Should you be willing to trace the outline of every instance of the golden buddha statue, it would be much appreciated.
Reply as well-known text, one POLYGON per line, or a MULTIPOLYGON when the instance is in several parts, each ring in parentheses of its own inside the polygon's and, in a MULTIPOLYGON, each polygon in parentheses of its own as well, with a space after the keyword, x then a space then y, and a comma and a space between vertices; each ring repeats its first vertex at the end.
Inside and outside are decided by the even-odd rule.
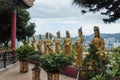
POLYGON ((42 53, 42 45, 43 41, 41 33, 39 36, 39 40, 37 45, 38 49, 39 52, 42 53))
POLYGON ((48 52, 48 46, 47 48, 48 44, 48 31, 46 34, 46 39, 44 41, 44 53, 47 54, 48 52))
POLYGON ((61 45, 60 45, 62 41, 62 40, 60 36, 60 31, 59 31, 55 34, 57 34, 57 40, 55 42, 55 52, 57 53, 61 53, 62 52, 61 47, 61 45))
POLYGON ((35 49, 36 49, 36 41, 37 43, 35 36, 33 35, 32 47, 35 49))
POLYGON ((65 54, 68 55, 71 53, 72 49, 72 41, 69 31, 66 31, 66 39, 65 37, 64 42, 65 54))
POLYGON ((26 45, 28 45, 29 47, 30 43, 30 39, 29 36, 27 41, 26 38, 23 40, 23 44, 26 45))
POLYGON ((95 45, 98 50, 97 53, 98 54, 101 56, 104 55, 104 47, 105 45, 103 37, 102 39, 100 35, 99 27, 95 26, 94 27, 94 37, 91 42, 91 43, 95 45))
POLYGON ((30 38, 28 36, 27 44, 29 47, 30 43, 30 38))
POLYGON ((54 44, 54 39, 52 33, 49 33, 49 36, 50 38, 48 42, 48 46, 46 47, 48 47, 48 51, 49 53, 53 53, 54 51, 53 42, 54 44))
POLYGON ((78 29, 78 31, 79 36, 76 40, 75 42, 75 46, 76 58, 76 64, 80 66, 82 66, 82 58, 83 48, 83 44, 84 38, 82 34, 82 28, 78 29))
POLYGON ((22 41, 24 46, 27 45, 27 42, 26 38, 22 41))

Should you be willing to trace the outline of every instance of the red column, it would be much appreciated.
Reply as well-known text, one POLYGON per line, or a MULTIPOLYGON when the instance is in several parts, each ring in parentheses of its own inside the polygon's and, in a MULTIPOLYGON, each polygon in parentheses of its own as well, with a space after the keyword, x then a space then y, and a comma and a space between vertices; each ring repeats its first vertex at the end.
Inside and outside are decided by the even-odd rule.
POLYGON ((15 49, 16 47, 16 9, 14 9, 12 15, 12 23, 11 27, 12 25, 11 30, 11 49, 15 49))

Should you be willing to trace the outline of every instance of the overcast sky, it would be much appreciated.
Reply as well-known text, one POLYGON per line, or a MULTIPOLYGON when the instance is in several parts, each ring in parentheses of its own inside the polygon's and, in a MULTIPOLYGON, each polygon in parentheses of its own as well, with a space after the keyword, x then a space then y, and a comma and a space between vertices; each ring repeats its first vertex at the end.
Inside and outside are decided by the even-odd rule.
POLYGON ((34 6, 27 10, 30 12, 31 20, 29 21, 36 23, 36 29, 35 27, 36 33, 34 34, 45 34, 46 32, 50 32, 55 35, 58 30, 61 32, 61 36, 65 36, 66 29, 67 31, 68 29, 72 37, 77 36, 78 36, 77 32, 78 28, 82 27, 83 33, 85 35, 89 35, 93 33, 93 27, 96 26, 94 25, 99 26, 101 34, 102 33, 120 33, 120 20, 116 21, 116 23, 106 24, 104 24, 103 20, 102 22, 102 18, 107 17, 99 14, 101 13, 88 13, 83 15, 80 13, 81 9, 81 8, 74 4, 72 4, 72 1, 74 0, 35 0, 34 6))

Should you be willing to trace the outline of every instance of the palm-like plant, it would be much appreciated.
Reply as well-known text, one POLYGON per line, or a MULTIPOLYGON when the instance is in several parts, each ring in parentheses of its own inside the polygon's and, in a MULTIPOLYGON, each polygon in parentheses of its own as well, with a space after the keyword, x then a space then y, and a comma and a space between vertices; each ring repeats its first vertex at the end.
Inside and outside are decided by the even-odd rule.
POLYGON ((90 80, 108 80, 104 77, 106 76, 102 74, 100 74, 96 75, 96 76, 91 78, 90 80))

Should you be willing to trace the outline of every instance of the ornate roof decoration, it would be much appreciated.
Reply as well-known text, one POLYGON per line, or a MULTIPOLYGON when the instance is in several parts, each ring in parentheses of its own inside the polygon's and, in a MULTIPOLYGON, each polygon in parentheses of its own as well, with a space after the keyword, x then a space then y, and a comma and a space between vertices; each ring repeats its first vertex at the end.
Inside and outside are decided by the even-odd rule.
POLYGON ((35 0, 0 0, 0 9, 9 9, 14 8, 14 7, 18 9, 22 9, 25 8, 26 9, 32 7, 35 0))

